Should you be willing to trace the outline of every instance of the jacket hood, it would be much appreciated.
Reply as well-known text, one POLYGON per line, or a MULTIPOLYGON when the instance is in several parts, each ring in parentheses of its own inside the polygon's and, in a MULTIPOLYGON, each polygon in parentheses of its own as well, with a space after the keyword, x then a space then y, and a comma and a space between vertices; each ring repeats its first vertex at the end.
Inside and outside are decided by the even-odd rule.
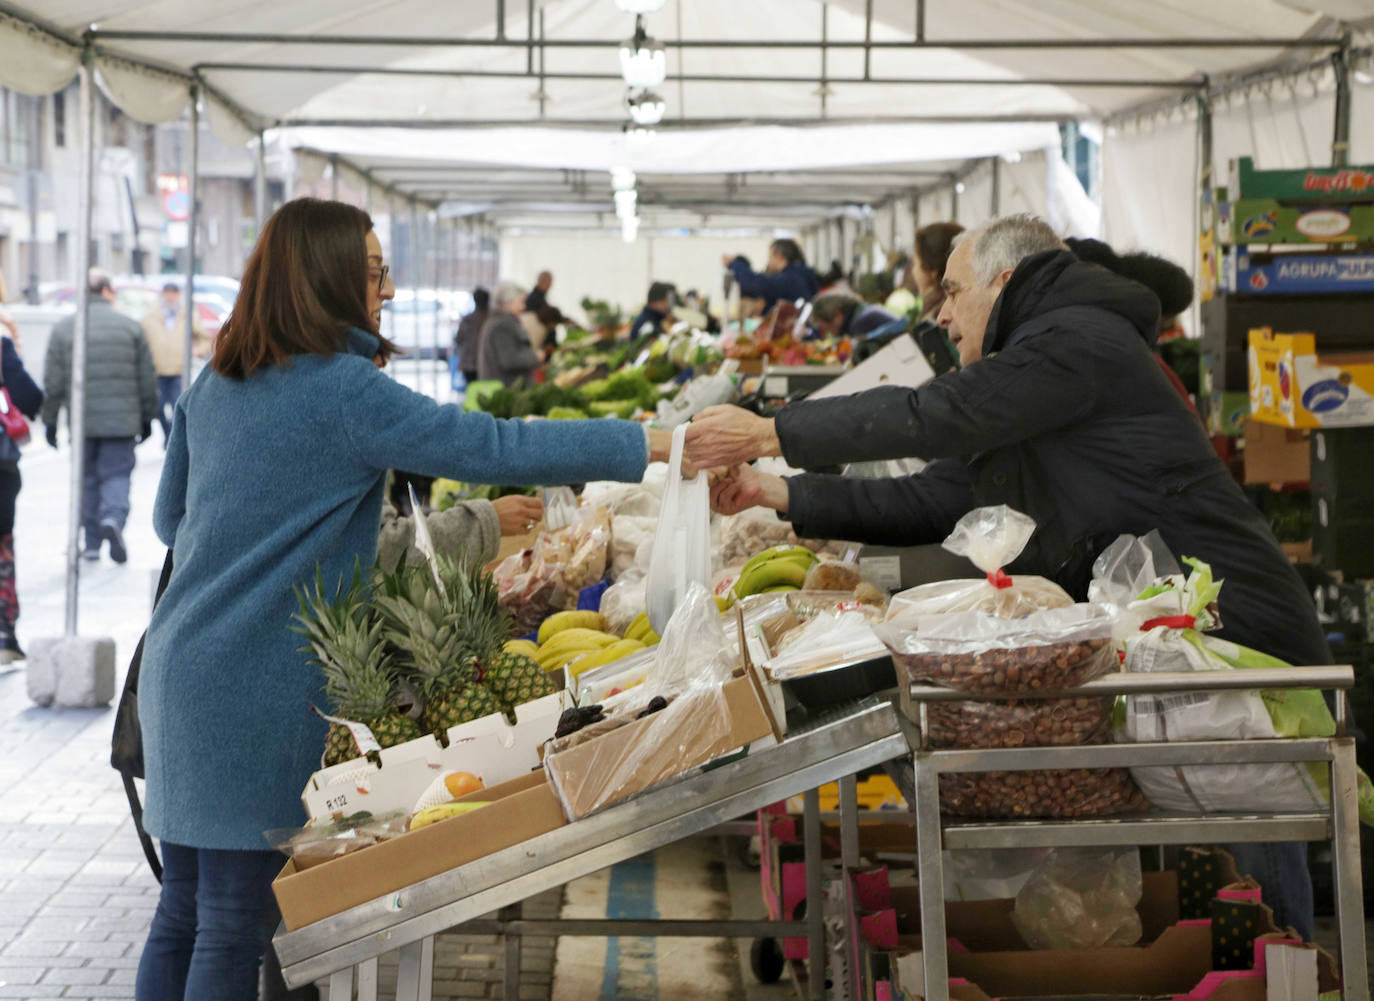
POLYGON ((1128 322, 1152 349, 1157 339, 1160 308, 1158 297, 1143 285, 1115 274, 1100 266, 1080 261, 1068 250, 1051 250, 1032 255, 1020 263, 1002 291, 991 312, 983 347, 984 357, 1004 348, 1015 330, 1027 322, 1052 311, 1069 307, 1093 307, 1117 314, 1128 322))

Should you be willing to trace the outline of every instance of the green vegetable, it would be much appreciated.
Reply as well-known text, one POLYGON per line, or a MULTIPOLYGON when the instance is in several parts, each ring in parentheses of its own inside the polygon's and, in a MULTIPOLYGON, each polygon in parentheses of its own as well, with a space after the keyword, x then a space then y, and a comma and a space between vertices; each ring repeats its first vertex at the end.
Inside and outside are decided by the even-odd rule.
POLYGON ((559 420, 569 420, 584 419, 589 416, 587 412, 579 408, 560 406, 556 406, 551 408, 546 416, 550 419, 559 420))
POLYGON ((636 400, 629 400, 617 400, 595 401, 588 404, 591 415, 597 417, 613 417, 630 418, 640 406, 636 400))

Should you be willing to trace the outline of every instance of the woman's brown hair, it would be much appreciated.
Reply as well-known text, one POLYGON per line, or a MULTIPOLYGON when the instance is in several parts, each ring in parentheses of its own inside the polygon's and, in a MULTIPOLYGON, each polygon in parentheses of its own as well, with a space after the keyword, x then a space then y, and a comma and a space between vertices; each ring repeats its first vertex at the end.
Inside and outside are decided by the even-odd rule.
POLYGON ((952 251, 954 238, 964 231, 964 227, 955 222, 941 222, 927 225, 917 230, 915 237, 916 258, 915 266, 935 273, 934 287, 922 303, 922 316, 937 315, 945 297, 942 285, 949 257, 952 251))
POLYGON ((380 337, 379 358, 386 361, 397 348, 378 334, 367 309, 368 265, 365 239, 373 224, 368 213, 342 202, 303 198, 287 202, 270 217, 244 270, 239 295, 216 340, 211 366, 224 377, 240 379, 273 365, 286 365, 293 354, 331 355, 342 349, 345 329, 356 326, 380 337))

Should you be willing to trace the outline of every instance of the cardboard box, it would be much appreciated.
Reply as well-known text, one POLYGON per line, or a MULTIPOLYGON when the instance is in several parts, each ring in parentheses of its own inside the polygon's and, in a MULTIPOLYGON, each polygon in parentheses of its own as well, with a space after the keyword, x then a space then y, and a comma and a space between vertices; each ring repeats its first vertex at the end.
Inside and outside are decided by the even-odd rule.
POLYGON ((1274 199, 1245 199, 1221 204, 1220 235, 1226 243, 1234 245, 1265 244, 1312 245, 1374 242, 1374 204, 1327 204, 1303 207, 1284 204, 1274 199))
POLYGON ((463 801, 488 801, 490 805, 466 815, 455 817, 304 870, 298 870, 294 861, 288 862, 272 885, 287 929, 293 930, 401 889, 565 825, 565 817, 542 772, 535 772, 463 797, 463 801))
POLYGON ((499 712, 448 730, 449 746, 445 748, 429 735, 378 752, 378 762, 362 757, 315 772, 301 794, 308 818, 316 818, 365 810, 377 815, 399 810, 410 812, 436 778, 453 771, 472 771, 490 787, 524 775, 540 765, 539 747, 554 733, 565 704, 562 691, 515 708, 516 724, 512 726, 499 712))
POLYGON ((912 337, 900 336, 863 361, 808 396, 808 400, 843 396, 886 385, 917 387, 934 378, 934 371, 912 337))
POLYGON ((570 821, 578 819, 766 737, 782 738, 782 732, 774 727, 755 671, 727 682, 721 689, 729 719, 719 726, 697 724, 702 717, 691 709, 700 701, 704 714, 717 708, 713 696, 684 695, 667 710, 628 723, 611 732, 546 757, 544 767, 570 821), (614 789, 605 789, 609 770, 626 761, 634 761, 633 771, 621 777, 614 789), (664 733, 664 720, 680 720, 683 727, 664 733), (691 702, 672 716, 665 715, 685 699, 691 702))
POLYGON ((1245 421, 1244 438, 1244 480, 1245 484, 1272 483, 1301 483, 1310 481, 1311 470, 1309 433, 1300 429, 1280 427, 1250 418, 1245 421))
POLYGON ((1349 254, 1333 255, 1321 253, 1287 254, 1253 254, 1234 248, 1226 254, 1222 263, 1221 286, 1223 291, 1253 294, 1341 293, 1374 291, 1374 254, 1349 254))
POLYGON ((1287 427, 1308 428, 1374 425, 1374 351, 1317 354, 1313 335, 1308 333, 1284 334, 1262 328, 1249 331, 1249 376, 1251 413, 1258 420, 1287 427))

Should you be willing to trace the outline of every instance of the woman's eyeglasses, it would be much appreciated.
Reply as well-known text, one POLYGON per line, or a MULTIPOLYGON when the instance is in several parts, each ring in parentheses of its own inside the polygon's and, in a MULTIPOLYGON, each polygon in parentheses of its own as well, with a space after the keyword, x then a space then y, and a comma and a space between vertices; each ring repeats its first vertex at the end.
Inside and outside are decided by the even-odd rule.
POLYGON ((384 265, 377 268, 369 268, 368 273, 370 277, 375 274, 377 283, 377 290, 379 294, 383 291, 389 272, 389 266, 384 265))

